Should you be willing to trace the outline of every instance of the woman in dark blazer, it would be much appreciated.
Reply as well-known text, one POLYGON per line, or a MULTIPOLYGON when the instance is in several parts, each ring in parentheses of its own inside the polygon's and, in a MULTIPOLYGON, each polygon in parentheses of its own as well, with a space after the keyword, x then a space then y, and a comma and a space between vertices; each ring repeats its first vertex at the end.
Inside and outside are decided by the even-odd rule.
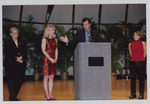
POLYGON ((25 71, 26 67, 26 63, 27 53, 26 44, 22 41, 18 39, 19 34, 19 30, 15 27, 11 27, 13 28, 10 28, 10 34, 11 38, 5 41, 4 44, 5 63, 4 65, 5 67, 6 76, 8 88, 10 96, 9 95, 9 100, 12 101, 19 101, 19 99, 17 99, 17 96, 19 92, 21 86, 25 71))

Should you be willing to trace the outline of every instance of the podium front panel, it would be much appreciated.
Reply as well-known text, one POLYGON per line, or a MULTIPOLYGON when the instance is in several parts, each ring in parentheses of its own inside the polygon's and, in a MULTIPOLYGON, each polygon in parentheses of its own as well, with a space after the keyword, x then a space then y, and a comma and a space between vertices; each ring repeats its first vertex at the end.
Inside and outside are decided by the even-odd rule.
POLYGON ((109 43, 96 43, 92 42, 94 43, 79 43, 75 51, 75 95, 76 99, 81 100, 106 100, 111 99, 111 44, 109 43))

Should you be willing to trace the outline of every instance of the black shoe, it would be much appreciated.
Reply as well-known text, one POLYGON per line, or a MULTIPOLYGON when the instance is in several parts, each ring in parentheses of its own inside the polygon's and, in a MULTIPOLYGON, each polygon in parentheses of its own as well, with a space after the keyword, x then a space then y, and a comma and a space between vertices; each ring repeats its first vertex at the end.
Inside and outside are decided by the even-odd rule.
POLYGON ((139 99, 144 99, 144 95, 142 94, 140 94, 139 99))
POLYGON ((14 99, 10 99, 10 101, 20 101, 20 99, 16 99, 18 98, 14 99))
POLYGON ((16 99, 16 101, 20 101, 20 99, 16 99))
POLYGON ((136 94, 132 94, 128 97, 131 99, 136 98, 136 94))

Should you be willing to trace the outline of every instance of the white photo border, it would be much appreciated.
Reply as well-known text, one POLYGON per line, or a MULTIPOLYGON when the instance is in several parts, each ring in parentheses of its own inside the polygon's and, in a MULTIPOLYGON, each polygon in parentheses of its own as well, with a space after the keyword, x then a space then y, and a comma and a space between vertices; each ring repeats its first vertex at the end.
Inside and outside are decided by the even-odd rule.
POLYGON ((0 58, 1 56, 0 65, 0 70, 1 68, 0 75, 0 104, 51 104, 49 103, 56 104, 88 104, 92 103, 97 104, 149 104, 150 102, 150 66, 149 62, 150 58, 149 50, 150 42, 150 22, 150 1, 148 0, 0 0, 1 4, 0 2, 0 35, 1 33, 0 42, 0 58), (3 55, 2 38, 2 6, 7 5, 47 5, 50 4, 58 5, 73 4, 146 4, 146 22, 147 44, 147 100, 93 100, 69 101, 50 101, 52 102, 46 101, 25 101, 15 102, 3 101, 3 65, 3 61, 2 59, 3 55))

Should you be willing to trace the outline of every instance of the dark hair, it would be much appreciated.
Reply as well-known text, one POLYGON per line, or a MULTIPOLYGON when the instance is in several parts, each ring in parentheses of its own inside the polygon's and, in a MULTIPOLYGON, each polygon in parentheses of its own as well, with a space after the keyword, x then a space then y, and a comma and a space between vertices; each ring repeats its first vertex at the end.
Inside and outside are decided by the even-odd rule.
POLYGON ((89 21, 87 22, 91 23, 91 19, 86 17, 82 19, 82 23, 86 21, 89 21))

